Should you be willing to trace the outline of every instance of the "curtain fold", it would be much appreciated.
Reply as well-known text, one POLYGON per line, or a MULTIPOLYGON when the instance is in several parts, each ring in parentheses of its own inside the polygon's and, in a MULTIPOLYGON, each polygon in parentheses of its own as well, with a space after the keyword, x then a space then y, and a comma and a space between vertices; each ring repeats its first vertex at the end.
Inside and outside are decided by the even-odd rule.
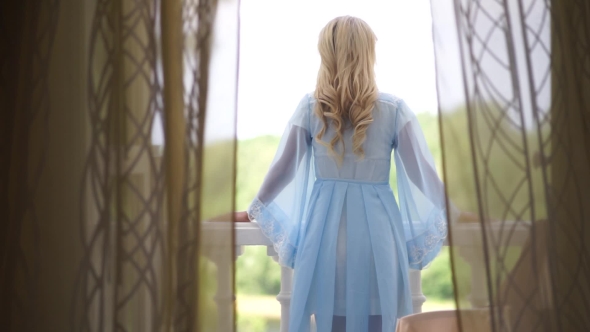
MULTIPOLYGON (((0 326, 6 331, 234 331, 233 288, 234 245, 232 221, 208 222, 214 215, 233 211, 235 174, 235 103, 220 105, 209 87, 223 86, 230 99, 236 95, 237 47, 216 49, 212 42, 224 25, 216 22, 217 1, 101 0, 84 1, 64 0, 39 1, 27 0, 0 4, 0 202, 1 218, 0 326), (219 65, 229 68, 224 75, 208 76, 217 53, 226 55, 219 65), (212 140, 206 133, 216 131, 222 126, 224 135, 212 140), (215 245, 206 239, 215 237, 215 245)), ((237 22, 237 2, 226 0, 226 13, 233 13, 232 22, 237 22)), ((237 25, 231 25, 230 37, 225 44, 237 45, 237 25)))
POLYGON ((450 224, 450 239, 457 308, 489 308, 491 330, 496 331, 580 331, 590 329, 588 250, 586 244, 590 238, 588 219, 590 211, 590 113, 590 53, 588 47, 590 4, 578 1, 490 1, 455 0, 451 1, 431 1, 444 172, 450 199, 463 210, 477 211, 483 221, 476 225, 450 224))
MULTIPOLYGON (((160 2, 161 14, 162 52, 162 63, 164 87, 163 95, 164 107, 164 136, 166 144, 165 157, 167 192, 167 210, 168 234, 167 238, 168 252, 166 259, 165 293, 164 312, 167 319, 165 323, 166 331, 173 331, 172 319, 176 312, 176 300, 184 298, 181 294, 182 290, 178 288, 182 278, 177 275, 180 261, 177 259, 178 243, 180 232, 179 226, 182 218, 182 199, 185 167, 184 156, 185 136, 182 130, 185 126, 182 72, 183 68, 182 61, 182 23, 180 19, 182 11, 182 2, 178 0, 160 2), (174 294, 180 290, 178 298, 174 294)), ((189 296, 188 306, 194 308, 194 297, 189 296)), ((189 318, 183 327, 186 328, 194 326, 189 318)), ((184 276, 185 280, 194 278, 195 274, 184 276)), ((181 262, 186 264, 191 262, 181 262)))

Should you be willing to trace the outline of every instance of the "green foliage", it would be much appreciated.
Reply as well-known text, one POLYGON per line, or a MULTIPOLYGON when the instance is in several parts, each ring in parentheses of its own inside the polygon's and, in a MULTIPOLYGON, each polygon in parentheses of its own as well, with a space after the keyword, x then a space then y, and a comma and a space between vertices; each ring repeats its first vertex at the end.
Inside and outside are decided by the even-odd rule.
MULTIPOLYGON (((236 196, 236 210, 245 210, 255 196, 272 161, 281 137, 263 136, 251 139, 239 141, 238 146, 236 196)), ((245 253, 237 261, 236 285, 238 293, 274 295, 278 294, 280 287, 280 267, 267 256, 265 247, 248 247, 245 253)), ((424 291, 428 297, 440 299, 450 299, 452 295, 452 285, 450 275, 448 252, 434 261, 426 274, 426 281, 433 286, 424 291)), ((426 114, 418 114, 418 119, 421 125, 427 142, 440 169, 441 150, 439 143, 439 133, 437 116, 426 114)), ((395 173, 395 167, 391 167, 390 182, 393 189, 397 194, 397 183, 395 173)))
MULTIPOLYGON (((245 210, 254 198, 274 157, 275 153, 280 141, 280 137, 263 136, 238 142, 237 176, 236 189, 236 210, 245 210)), ((277 295, 280 289, 280 268, 266 253, 266 247, 247 247, 245 253, 236 261, 236 287, 238 293, 249 294, 277 295)))
POLYGON ((205 256, 201 256, 199 261, 198 280, 200 293, 198 295, 199 306, 204 314, 202 316, 198 323, 201 331, 213 331, 217 329, 217 322, 218 312, 217 305, 214 299, 216 294, 217 286, 217 281, 216 277, 217 273, 217 266, 205 256))
POLYGON ((427 299, 447 300, 453 298, 453 290, 452 277, 450 271, 450 256, 448 248, 446 247, 441 250, 440 255, 433 261, 430 267, 422 271, 422 290, 427 299))
POLYGON ((254 294, 277 295, 280 290, 280 269, 279 265, 266 255, 267 248, 263 246, 252 246, 246 248, 245 253, 237 260, 236 283, 237 292, 243 294, 254 294))
MULTIPOLYGON (((233 181, 232 176, 233 172, 234 150, 235 143, 231 140, 225 140, 209 144, 204 147, 203 154, 203 174, 205 174, 202 179, 202 192, 207 193, 201 197, 201 218, 207 219, 230 212, 233 201, 233 187, 232 189, 233 181)), ((189 204, 195 201, 193 196, 189 196, 189 204)))
POLYGON ((478 198, 474 178, 474 166, 469 132, 477 133, 473 138, 473 148, 476 152, 480 187, 486 216, 502 220, 518 219, 525 220, 532 220, 532 212, 529 208, 531 195, 535 208, 535 219, 539 220, 547 216, 544 185, 541 169, 530 168, 527 175, 525 170, 527 160, 533 160, 533 154, 539 150, 537 131, 532 129, 523 135, 522 131, 513 127, 506 118, 510 117, 489 104, 476 112, 468 128, 467 113, 463 108, 450 113, 445 113, 442 119, 445 146, 444 147, 447 172, 447 186, 450 196, 459 208, 470 211, 478 211, 478 198), (523 155, 526 150, 530 155, 523 155))
POLYGON ((239 327, 239 331, 256 332, 264 332, 268 331, 267 326, 267 319, 262 317, 252 316, 247 316, 238 314, 237 326, 239 327))
POLYGON ((251 139, 238 141, 237 175, 236 190, 236 210, 245 210, 256 195, 260 186, 273 159, 280 141, 280 137, 268 136, 262 136, 251 139))
MULTIPOLYGON (((529 204, 531 193, 534 200, 537 220, 546 216, 544 191, 541 171, 532 168, 529 179, 531 187, 522 184, 524 158, 519 148, 526 141, 530 155, 538 150, 537 133, 532 130, 524 134, 502 121, 499 112, 490 107, 488 113, 478 112, 472 123, 472 128, 467 127, 466 111, 460 108, 451 113, 445 113, 442 118, 446 169, 446 183, 450 196, 455 204, 462 210, 478 212, 477 194, 475 190, 471 143, 469 133, 471 129, 476 132, 477 139, 474 144, 478 150, 480 174, 485 170, 493 175, 493 182, 488 179, 481 178, 482 190, 485 194, 486 214, 496 218, 507 219, 506 205, 524 212, 521 219, 531 219, 531 213, 525 209, 529 204), (515 142, 513 147, 499 145, 497 139, 489 140, 499 134, 504 141, 515 142), (503 196, 508 192, 514 192, 508 205, 503 196), (490 123, 496 125, 495 132, 490 129, 490 123), (488 145, 488 141, 494 141, 493 145, 488 145)), ((244 210, 254 197, 273 159, 280 137, 265 136, 238 142, 237 209, 244 210)), ((466 301, 471 289, 470 279, 471 268, 462 258, 458 248, 444 248, 441 254, 422 275, 422 285, 424 294, 431 299, 450 300, 454 297, 450 266, 450 250, 452 250, 455 264, 458 297, 461 302, 466 301)), ((250 248, 237 262, 237 290, 241 293, 277 295, 280 285, 280 269, 267 255, 264 247, 250 248)), ((438 170, 442 177, 442 152, 438 116, 425 113, 417 116, 438 170)), ((494 258, 489 267, 494 279, 502 279, 514 265, 520 254, 520 248, 506 248, 499 256, 494 258)), ((389 178, 393 190, 397 195, 397 185, 394 164, 389 178)))
MULTIPOLYGON (((477 197, 474 191, 470 144, 466 119, 464 109, 450 114, 444 114, 443 127, 445 131, 445 154, 447 166, 447 186, 454 203, 462 210, 477 211, 477 197)), ((237 210, 244 210, 255 196, 271 163, 280 140, 279 137, 264 136, 238 142, 237 210)), ((277 295, 280 285, 280 268, 267 256, 265 247, 251 247, 237 262, 237 288, 239 293, 277 295)), ((422 281, 423 291, 427 298, 449 300, 453 298, 453 288, 450 267, 450 256, 448 248, 444 248, 440 256, 435 259, 429 268, 423 271, 422 281)), ((504 191, 517 185, 522 176, 520 168, 497 145, 488 150, 491 157, 487 162, 491 170, 502 170, 502 176, 495 176, 495 185, 504 191)), ((427 113, 417 115, 430 150, 436 162, 438 170, 442 177, 442 153, 438 117, 427 113)), ((470 266, 455 252, 456 276, 460 299, 464 299, 470 292, 470 266)), ((490 200, 488 206, 490 215, 500 218, 504 217, 502 208, 505 204, 499 195, 486 197, 490 200)), ((538 201, 537 207, 543 208, 543 190, 540 179, 540 172, 532 172, 532 177, 534 198, 538 201)), ((502 259, 507 271, 511 268, 518 257, 520 250, 508 247, 502 259)), ((491 134, 480 118, 477 127, 479 140, 486 141, 491 134)), ((522 140, 521 133, 504 125, 501 130, 514 141, 522 140)), ((527 190, 520 190, 513 198, 513 206, 518 206, 519 202, 528 203, 527 190)), ((389 178, 393 190, 397 195, 397 184, 394 164, 389 178)), ((524 138, 533 143, 536 132, 531 132, 524 138)), ((490 270, 495 271, 497 263, 493 263, 490 270)), ((543 210, 538 210, 537 215, 543 215, 543 210)))
POLYGON ((438 117, 430 113, 421 113, 417 115, 418 122, 419 122, 429 149, 432 154, 436 164, 437 169, 441 175, 442 173, 442 151, 440 143, 440 134, 438 117))

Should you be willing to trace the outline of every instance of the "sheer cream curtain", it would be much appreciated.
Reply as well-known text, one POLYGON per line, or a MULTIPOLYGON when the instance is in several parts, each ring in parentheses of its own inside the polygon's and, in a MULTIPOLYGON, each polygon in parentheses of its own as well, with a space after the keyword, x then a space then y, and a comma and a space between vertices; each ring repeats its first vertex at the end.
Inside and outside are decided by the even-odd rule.
POLYGON ((478 212, 483 222, 469 225, 451 225, 450 239, 459 327, 464 331, 473 331, 466 327, 475 307, 487 311, 490 331, 590 331, 590 253, 586 245, 590 240, 590 51, 590 3, 586 1, 563 0, 559 1, 521 0, 510 1, 472 0, 450 1, 431 1, 445 178, 450 199, 462 209, 478 212))
POLYGON ((230 221, 207 222, 213 216, 234 211, 235 145, 235 99, 237 50, 223 45, 237 45, 237 25, 226 40, 213 44, 217 37, 216 12, 219 5, 230 6, 238 20, 237 1, 60 0, 42 1, 25 0, 0 4, 0 207, 1 213, 0 326, 3 331, 228 331, 234 330, 233 285, 233 228, 230 221), (220 56, 230 70, 225 75, 209 76, 210 58, 220 56), (217 107, 208 88, 222 86, 230 107, 217 107))

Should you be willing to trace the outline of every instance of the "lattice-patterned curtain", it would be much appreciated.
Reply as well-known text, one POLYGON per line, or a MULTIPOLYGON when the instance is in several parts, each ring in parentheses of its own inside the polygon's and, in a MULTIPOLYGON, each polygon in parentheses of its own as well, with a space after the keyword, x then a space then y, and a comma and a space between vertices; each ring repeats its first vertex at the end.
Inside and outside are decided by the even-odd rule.
POLYGON ((469 225, 451 225, 452 264, 460 322, 463 331, 469 331, 471 308, 489 309, 489 331, 590 331, 590 252, 587 248, 590 238, 590 41, 590 2, 569 0, 553 1, 528 0, 506 1, 455 0, 451 1, 431 1, 432 10, 445 178, 450 198, 463 209, 478 212, 484 223, 469 225))
POLYGON ((233 228, 230 220, 208 222, 212 217, 233 211, 234 200, 238 1, 148 0, 39 1, 27 0, 1 3, 0 8, 0 205, 1 214, 0 331, 230 331, 234 330, 233 271, 233 228), (235 14, 227 25, 215 23, 218 7, 235 14), (221 66, 227 70, 215 72, 221 66))

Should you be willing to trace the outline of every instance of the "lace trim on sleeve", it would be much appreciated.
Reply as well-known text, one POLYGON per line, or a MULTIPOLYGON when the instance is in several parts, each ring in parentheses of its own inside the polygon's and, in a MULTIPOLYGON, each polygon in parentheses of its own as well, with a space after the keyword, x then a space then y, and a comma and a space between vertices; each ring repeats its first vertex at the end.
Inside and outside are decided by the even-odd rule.
POLYGON ((441 249, 448 232, 446 217, 446 209, 443 209, 434 215, 434 220, 425 232, 419 236, 406 242, 410 268, 419 270, 423 269, 437 256, 441 249))
POLYGON ((250 220, 256 220, 263 234, 273 243, 273 247, 278 255, 278 263, 283 266, 294 268, 294 264, 296 252, 295 246, 291 245, 288 240, 288 236, 287 232, 282 225, 285 221, 281 220, 287 216, 282 217, 277 213, 273 213, 272 208, 264 205, 259 199, 255 199, 248 209, 248 216, 250 220))

